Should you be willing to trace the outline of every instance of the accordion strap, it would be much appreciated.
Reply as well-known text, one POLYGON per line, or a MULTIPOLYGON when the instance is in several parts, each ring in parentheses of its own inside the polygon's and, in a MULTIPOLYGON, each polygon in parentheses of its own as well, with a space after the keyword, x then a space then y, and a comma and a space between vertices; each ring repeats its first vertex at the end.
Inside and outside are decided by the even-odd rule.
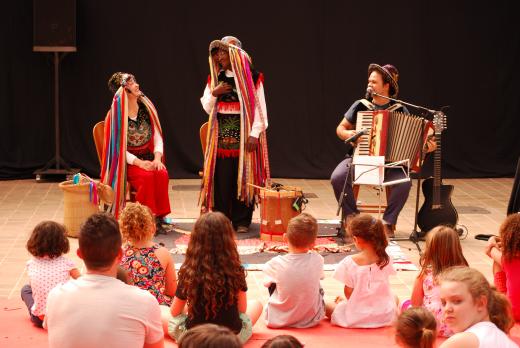
POLYGON ((375 110, 375 105, 366 99, 361 99, 360 101, 367 109, 372 111, 375 110))
MULTIPOLYGON (((361 99, 360 101, 368 110, 373 111, 376 109, 375 105, 366 99, 361 99)), ((402 107, 402 104, 398 103, 396 103, 387 108, 388 111, 392 112, 402 107)))
POLYGON ((394 104, 385 110, 391 111, 389 112, 392 112, 402 107, 402 104, 398 103, 394 104))

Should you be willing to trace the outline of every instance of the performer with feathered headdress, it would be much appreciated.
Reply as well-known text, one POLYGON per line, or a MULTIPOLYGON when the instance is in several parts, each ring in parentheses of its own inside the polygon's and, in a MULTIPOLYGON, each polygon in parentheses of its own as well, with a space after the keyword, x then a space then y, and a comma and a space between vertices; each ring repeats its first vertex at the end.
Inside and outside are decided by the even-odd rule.
POLYGON ((169 176, 164 164, 162 131, 157 112, 153 104, 140 90, 139 85, 133 75, 128 73, 116 72, 109 80, 108 85, 111 92, 115 93, 111 108, 107 115, 105 122, 105 131, 101 179, 103 183, 111 186, 114 191, 114 202, 110 211, 117 217, 120 211, 124 207, 128 182, 137 192, 135 197, 138 202, 149 207, 156 217, 158 230, 164 232, 161 225, 165 216, 170 213, 170 206, 168 192, 169 176))
POLYGON ((270 183, 270 177, 266 137, 265 132, 268 124, 263 83, 263 74, 253 69, 251 59, 242 48, 239 39, 227 35, 221 40, 214 40, 209 47, 209 55, 210 75, 201 102, 204 109, 209 115, 207 142, 204 163, 204 173, 202 182, 200 202, 207 210, 220 211, 230 218, 237 232, 247 232, 251 221, 258 187, 263 187, 270 183))

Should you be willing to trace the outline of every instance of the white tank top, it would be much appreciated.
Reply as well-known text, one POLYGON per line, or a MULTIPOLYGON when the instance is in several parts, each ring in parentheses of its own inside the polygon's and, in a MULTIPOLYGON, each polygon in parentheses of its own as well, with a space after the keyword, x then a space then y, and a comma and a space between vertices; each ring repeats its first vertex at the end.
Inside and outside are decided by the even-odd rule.
POLYGON ((469 332, 475 334, 479 341, 479 348, 518 348, 518 345, 511 340, 508 336, 493 323, 488 321, 484 321, 476 324, 465 330, 465 332, 469 332))

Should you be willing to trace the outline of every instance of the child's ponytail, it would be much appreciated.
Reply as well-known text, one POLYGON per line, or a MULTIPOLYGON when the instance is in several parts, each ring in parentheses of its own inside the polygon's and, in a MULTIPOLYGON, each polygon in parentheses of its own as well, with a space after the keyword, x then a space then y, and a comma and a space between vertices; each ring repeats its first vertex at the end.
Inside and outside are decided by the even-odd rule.
POLYGON ((490 319, 496 326, 507 334, 514 325, 514 321, 512 317, 512 311, 510 302, 508 298, 502 293, 491 287, 490 291, 490 295, 488 301, 488 310, 490 319))

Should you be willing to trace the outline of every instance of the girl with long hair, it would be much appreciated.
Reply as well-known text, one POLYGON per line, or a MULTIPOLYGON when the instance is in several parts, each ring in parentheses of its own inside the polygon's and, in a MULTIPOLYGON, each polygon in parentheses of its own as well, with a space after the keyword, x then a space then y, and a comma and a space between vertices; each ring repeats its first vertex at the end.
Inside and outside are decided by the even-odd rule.
POLYGON ((442 321, 442 307, 439 292, 439 288, 436 282, 436 277, 444 270, 454 266, 469 266, 463 254, 458 234, 453 228, 445 226, 437 226, 427 234, 425 251, 420 259, 421 270, 415 281, 411 301, 412 306, 416 307, 423 306, 433 313, 438 323, 438 336, 448 337, 453 334, 442 321))
POLYGON ((395 274, 390 258, 385 249, 388 245, 388 241, 384 231, 383 223, 369 215, 358 215, 350 220, 347 226, 347 231, 351 234, 356 247, 361 252, 348 256, 339 263, 333 277, 344 284, 344 292, 346 300, 341 301, 335 305, 329 304, 327 310, 333 324, 344 327, 369 328, 388 326, 396 319, 397 307, 396 299, 390 289, 389 276, 395 274))
POLYGON ((229 219, 220 212, 211 212, 200 216, 194 226, 188 246, 185 260, 178 273, 178 284, 174 299, 170 310, 172 318, 168 321, 168 334, 177 341, 185 331, 200 324, 211 323, 227 327, 240 337, 242 342, 246 342, 252 335, 252 327, 259 317, 262 311, 262 305, 257 301, 247 301, 246 290, 247 292, 246 273, 241 263, 234 238, 233 228, 229 219), (187 305, 187 313, 182 312, 187 305))
POLYGON ((440 347, 445 348, 457 347, 474 348, 508 348, 519 347, 507 335, 514 324, 511 312, 511 305, 506 296, 492 288, 483 274, 476 270, 468 267, 457 266, 446 270, 439 275, 440 295, 443 306, 443 312, 445 321, 448 326, 455 334, 446 340, 440 347))

